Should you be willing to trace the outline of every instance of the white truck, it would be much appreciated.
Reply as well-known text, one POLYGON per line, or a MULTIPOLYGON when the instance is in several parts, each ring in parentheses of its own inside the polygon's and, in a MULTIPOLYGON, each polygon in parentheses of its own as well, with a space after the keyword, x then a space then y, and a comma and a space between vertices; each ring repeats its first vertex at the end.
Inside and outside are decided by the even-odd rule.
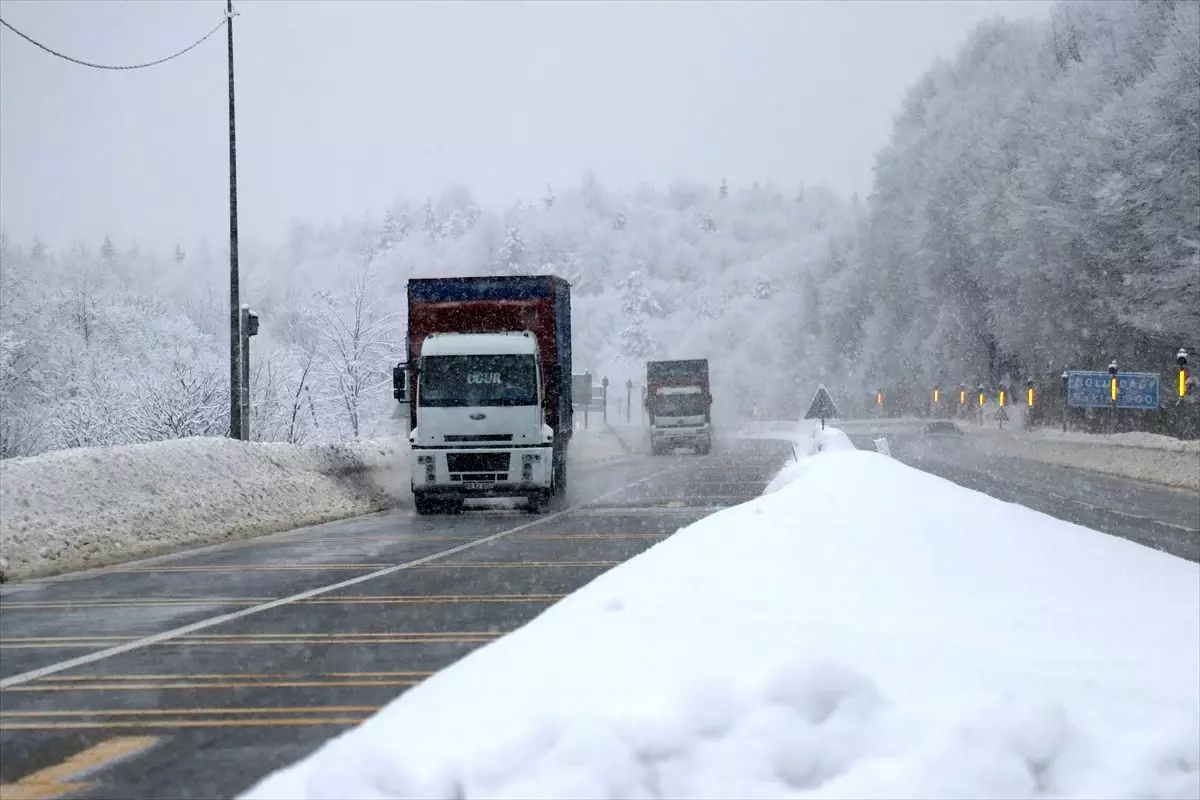
POLYGON ((550 276, 549 275, 409 280, 409 362, 394 369, 395 398, 409 405, 413 497, 418 513, 456 512, 469 498, 522 497, 533 512, 539 510, 550 497, 566 489, 566 454, 573 427, 569 382, 571 373, 569 283, 550 276))

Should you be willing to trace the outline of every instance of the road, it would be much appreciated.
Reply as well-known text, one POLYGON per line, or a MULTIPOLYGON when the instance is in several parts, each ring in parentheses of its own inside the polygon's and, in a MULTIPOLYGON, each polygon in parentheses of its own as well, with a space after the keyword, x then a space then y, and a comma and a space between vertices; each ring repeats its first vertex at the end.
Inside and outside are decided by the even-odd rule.
POLYGON ((398 510, 86 573, 0 587, 0 796, 26 798, 207 798, 235 796, 269 771, 303 756, 325 740, 362 720, 411 685, 533 618, 554 601, 709 512, 757 497, 790 451, 778 443, 733 444, 708 456, 642 457, 574 472, 564 509, 537 517, 518 511, 488 511, 433 518, 398 510), (61 669, 63 662, 81 657, 95 660, 61 669))
MULTIPOLYGON (((1165 487, 1059 466, 997 456, 987 450, 986 441, 967 436, 886 433, 891 455, 904 463, 1004 501, 1020 504, 1050 515, 1194 561, 1200 561, 1200 498, 1195 491, 1165 487)), ((850 439, 859 449, 874 449, 874 434, 852 433, 850 439)))

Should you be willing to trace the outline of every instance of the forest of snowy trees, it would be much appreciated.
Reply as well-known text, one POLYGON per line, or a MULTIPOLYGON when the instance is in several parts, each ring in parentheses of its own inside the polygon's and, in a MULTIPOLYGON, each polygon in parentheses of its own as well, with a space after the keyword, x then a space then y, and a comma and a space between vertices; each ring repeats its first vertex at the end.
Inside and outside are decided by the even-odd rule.
MULTIPOLYGON (((794 416, 821 381, 850 409, 869 403, 876 387, 917 392, 937 383, 1053 380, 1064 366, 1101 369, 1114 356, 1128 369, 1165 370, 1178 346, 1196 346, 1200 320, 1200 3, 1060 3, 1045 23, 994 21, 978 28, 951 62, 935 64, 904 100, 890 142, 877 157, 873 192, 864 202, 817 187, 686 183, 614 193, 593 176, 510 209, 483 210, 461 186, 424 200, 401 199, 380 216, 321 226, 296 223, 286 243, 267 245, 242 231, 242 296, 263 319, 254 347, 252 431, 256 439, 311 442, 379 436, 393 410, 389 367, 402 357, 406 279, 417 276, 519 273, 558 273, 574 285, 576 371, 636 380, 647 358, 709 357, 720 414, 794 416)), ((228 425, 227 253, 222 246, 183 245, 161 254, 107 240, 63 248, 0 238, 0 457, 21 456, 52 449, 226 433, 228 425)))

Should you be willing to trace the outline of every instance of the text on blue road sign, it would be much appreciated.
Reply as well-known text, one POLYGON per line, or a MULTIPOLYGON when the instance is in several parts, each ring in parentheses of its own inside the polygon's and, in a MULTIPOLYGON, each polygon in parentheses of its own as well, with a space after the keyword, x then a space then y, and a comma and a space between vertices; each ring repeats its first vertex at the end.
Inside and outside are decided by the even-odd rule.
MULTIPOLYGON (((1107 372, 1091 371, 1070 371, 1068 375, 1068 404, 1073 407, 1109 408, 1112 404, 1110 389, 1111 376, 1107 372)), ((1151 410, 1159 408, 1160 375, 1152 373, 1117 373, 1118 389, 1117 408, 1151 410)))

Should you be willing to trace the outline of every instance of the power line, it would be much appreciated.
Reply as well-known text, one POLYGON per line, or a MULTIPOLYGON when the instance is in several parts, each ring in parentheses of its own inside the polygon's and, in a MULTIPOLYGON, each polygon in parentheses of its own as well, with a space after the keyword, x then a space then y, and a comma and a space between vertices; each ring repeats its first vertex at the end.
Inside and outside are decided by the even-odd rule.
POLYGON ((208 39, 224 25, 227 20, 224 19, 202 37, 184 49, 163 58, 145 63, 129 65, 108 65, 93 63, 72 57, 57 51, 39 42, 17 29, 6 21, 0 18, 0 24, 37 47, 57 57, 76 64, 92 68, 106 70, 134 70, 158 65, 174 59, 190 51, 208 39))

